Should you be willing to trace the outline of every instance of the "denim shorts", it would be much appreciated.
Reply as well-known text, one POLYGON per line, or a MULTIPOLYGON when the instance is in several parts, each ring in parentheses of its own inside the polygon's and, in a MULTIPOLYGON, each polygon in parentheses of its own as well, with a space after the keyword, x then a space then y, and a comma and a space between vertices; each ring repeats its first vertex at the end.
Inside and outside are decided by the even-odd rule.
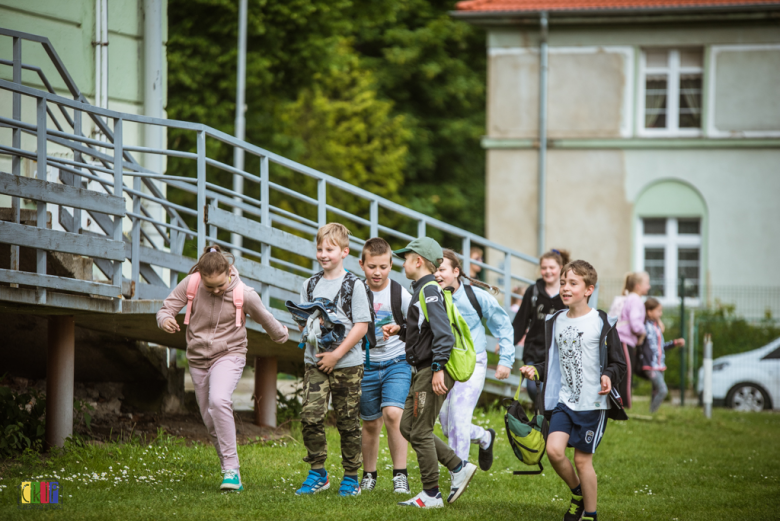
POLYGON ((380 362, 371 361, 371 369, 365 369, 362 384, 362 393, 360 403, 360 419, 370 421, 382 417, 382 409, 389 406, 396 407, 403 409, 410 388, 412 374, 411 367, 406 361, 405 354, 393 359, 380 362))

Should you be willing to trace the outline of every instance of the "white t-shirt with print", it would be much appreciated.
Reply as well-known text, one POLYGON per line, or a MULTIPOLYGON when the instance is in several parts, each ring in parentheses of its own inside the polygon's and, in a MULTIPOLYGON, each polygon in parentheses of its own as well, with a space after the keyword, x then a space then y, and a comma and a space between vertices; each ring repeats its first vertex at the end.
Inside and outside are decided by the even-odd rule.
POLYGON ((555 341, 558 347, 561 376, 561 388, 559 394, 559 401, 575 411, 608 409, 608 396, 598 394, 601 389, 601 378, 599 346, 602 322, 597 311, 593 308, 588 314, 577 318, 569 318, 566 311, 555 318, 554 333, 555 341))
MULTIPOLYGON (((391 282, 382 290, 378 292, 372 291, 373 297, 374 310, 376 315, 376 328, 375 332, 377 341, 376 347, 370 350, 370 361, 380 362, 390 360, 397 357, 405 355, 405 343, 401 341, 398 335, 393 336, 384 341, 383 336, 382 327, 386 325, 396 324, 392 313, 391 296, 391 282)), ((403 316, 406 317, 411 300, 411 295, 407 289, 402 287, 401 299, 403 316)))

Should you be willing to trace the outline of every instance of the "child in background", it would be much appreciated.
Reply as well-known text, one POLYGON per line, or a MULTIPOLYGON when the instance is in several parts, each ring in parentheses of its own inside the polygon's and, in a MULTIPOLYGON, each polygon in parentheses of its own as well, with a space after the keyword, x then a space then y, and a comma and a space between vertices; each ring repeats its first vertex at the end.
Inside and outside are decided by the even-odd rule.
POLYGON ((404 260, 405 276, 414 281, 411 301, 407 317, 407 326, 401 337, 406 343, 407 362, 413 367, 411 389, 406 399, 400 430, 417 454, 423 489, 417 496, 398 505, 420 508, 434 508, 443 507, 443 500, 439 488, 439 463, 448 468, 452 475, 450 492, 447 501, 452 504, 462 495, 478 467, 463 460, 446 444, 433 433, 434 426, 449 389, 453 387, 454 381, 445 368, 455 343, 441 289, 433 277, 443 258, 442 249, 434 239, 423 237, 414 240, 403 249, 393 252, 404 260), (420 299, 425 299, 428 315, 427 321, 420 305, 420 299))
POLYGON ((216 449, 223 472, 222 490, 244 490, 240 477, 236 441, 236 432, 231 397, 239 381, 246 362, 247 342, 245 312, 262 326, 274 342, 283 343, 289 338, 287 328, 278 322, 264 306, 256 292, 241 282, 237 271, 217 245, 207 247, 189 274, 173 290, 156 316, 158 327, 169 333, 176 333, 180 328, 175 318, 188 303, 188 286, 193 277, 200 277, 200 282, 194 290, 194 297, 185 319, 189 322, 186 333, 187 356, 198 405, 209 436, 216 449), (243 309, 236 309, 234 291, 243 291, 243 309))
POLYGON ((509 376, 515 355, 512 326, 507 313, 489 292, 497 293, 498 289, 463 275, 459 258, 453 250, 444 249, 444 258, 435 275, 437 281, 442 288, 452 288, 453 301, 470 329, 476 353, 476 364, 474 372, 468 381, 454 383, 441 409, 440 419, 444 435, 448 437, 449 444, 461 460, 469 460, 470 444, 479 444, 478 460, 481 470, 486 471, 491 468, 493 461, 493 447, 496 435, 495 430, 472 424, 473 413, 484 386, 487 369, 486 332, 482 319, 486 319, 488 329, 499 339, 500 359, 495 374, 496 379, 503 380, 509 376), (471 284, 464 284, 462 278, 467 279, 471 284))
POLYGON ((665 362, 665 350, 685 345, 685 339, 679 338, 668 342, 664 342, 661 318, 663 313, 663 308, 659 301, 651 296, 644 303, 647 317, 645 324, 646 328, 646 339, 642 346, 642 351, 639 358, 642 362, 642 367, 652 384, 652 399, 650 407, 650 413, 656 412, 669 392, 664 380, 665 362))
POLYGON ((317 259, 324 270, 304 281, 300 297, 302 303, 312 302, 316 298, 326 298, 335 304, 339 321, 345 326, 345 336, 340 345, 331 351, 319 352, 316 346, 307 343, 304 356, 305 368, 301 419, 303 440, 307 451, 304 461, 311 465, 311 469, 301 488, 296 491, 297 495, 313 494, 329 488, 329 478, 324 466, 327 455, 327 445, 324 424, 330 398, 337 416, 337 428, 341 437, 342 463, 345 473, 340 485, 339 496, 355 496, 361 493, 357 474, 362 462, 362 446, 359 407, 363 374, 362 340, 372 319, 372 311, 369 306, 368 290, 362 280, 344 270, 343 261, 349 253, 349 231, 342 224, 330 223, 317 230, 317 259))
POLYGON ((571 490, 572 500, 563 521, 597 521, 597 478, 593 465, 593 456, 603 436, 608 417, 617 420, 627 420, 619 395, 614 390, 625 375, 626 367, 622 347, 613 323, 604 312, 590 308, 588 302, 597 281, 597 274, 593 266, 581 259, 565 265, 561 273, 560 295, 568 310, 562 310, 547 318, 545 324, 546 341, 545 362, 534 366, 523 366, 520 371, 528 380, 538 376, 544 383, 543 392, 544 415, 550 417, 549 432, 546 449, 548 457, 556 472, 571 490), (567 446, 574 447, 575 470, 565 453, 567 446))
POLYGON ((648 272, 637 272, 628 274, 625 281, 623 293, 627 295, 617 324, 617 329, 628 365, 625 386, 620 388, 624 401, 625 408, 630 409, 632 404, 632 377, 638 369, 636 350, 643 343, 645 332, 645 321, 646 311, 642 299, 649 291, 651 287, 648 272))
POLYGON ((377 463, 380 435, 384 424, 387 430, 388 444, 393 465, 392 478, 395 492, 409 494, 407 463, 408 443, 400 433, 400 423, 411 382, 412 374, 411 367, 406 361, 405 345, 398 335, 406 325, 406 318, 412 295, 397 282, 388 278, 392 267, 392 250, 387 241, 379 237, 370 239, 364 244, 360 265, 365 274, 367 283, 373 294, 377 345, 368 354, 368 364, 364 369, 360 407, 360 416, 363 421, 362 444, 364 471, 360 490, 374 490, 378 477, 377 463))

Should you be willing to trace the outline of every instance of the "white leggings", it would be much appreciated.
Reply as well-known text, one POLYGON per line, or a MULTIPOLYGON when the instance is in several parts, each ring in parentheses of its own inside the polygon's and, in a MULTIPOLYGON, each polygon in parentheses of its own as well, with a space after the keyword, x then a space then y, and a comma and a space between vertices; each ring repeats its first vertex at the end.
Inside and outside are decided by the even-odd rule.
POLYGON ((479 443, 486 431, 482 427, 472 424, 473 412, 483 389, 487 370, 487 352, 477 354, 476 366, 473 374, 467 382, 455 382, 443 404, 440 414, 440 420, 443 432, 448 439, 449 446, 453 449, 457 456, 463 460, 468 460, 471 443, 479 443))

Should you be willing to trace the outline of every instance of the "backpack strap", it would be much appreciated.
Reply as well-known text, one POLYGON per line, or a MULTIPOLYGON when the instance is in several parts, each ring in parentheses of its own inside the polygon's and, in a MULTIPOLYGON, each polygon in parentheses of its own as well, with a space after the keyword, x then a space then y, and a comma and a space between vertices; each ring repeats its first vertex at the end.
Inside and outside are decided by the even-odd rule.
POLYGON ((324 271, 321 271, 312 276, 309 280, 306 291, 307 301, 309 302, 313 302, 313 293, 316 286, 318 282, 322 279, 324 275, 324 271))
POLYGON ((243 311, 244 297, 244 293, 245 285, 240 279, 237 285, 233 291, 233 302, 236 309, 236 328, 241 327, 242 323, 242 318, 244 315, 243 311))
POLYGON ((185 317, 184 322, 185 325, 188 325, 190 321, 192 306, 193 301, 198 290, 201 280, 201 274, 198 272, 193 272, 189 277, 186 291, 187 301, 185 317))
POLYGON ((533 471, 515 471, 514 470, 513 475, 538 475, 542 473, 544 469, 540 459, 538 464, 539 470, 533 471))
POLYGON ((470 284, 464 284, 464 290, 471 305, 476 311, 481 321, 483 318, 483 314, 481 306, 479 303, 474 290, 470 284))
POLYGON ((526 330, 530 330, 531 326, 536 319, 538 312, 536 306, 538 299, 539 292, 537 283, 534 281, 531 302, 531 311, 532 313, 527 325, 526 330))
POLYGON ((435 281, 430 281, 423 286, 420 290, 419 295, 418 302, 419 300, 420 307, 426 320, 429 321, 427 306, 427 304, 425 300, 424 289, 429 286, 434 285, 441 290, 439 284, 435 281))
POLYGON ((405 322, 403 311, 402 296, 403 290, 403 286, 391 278, 390 283, 391 307, 393 319, 397 325, 403 327, 405 322))

